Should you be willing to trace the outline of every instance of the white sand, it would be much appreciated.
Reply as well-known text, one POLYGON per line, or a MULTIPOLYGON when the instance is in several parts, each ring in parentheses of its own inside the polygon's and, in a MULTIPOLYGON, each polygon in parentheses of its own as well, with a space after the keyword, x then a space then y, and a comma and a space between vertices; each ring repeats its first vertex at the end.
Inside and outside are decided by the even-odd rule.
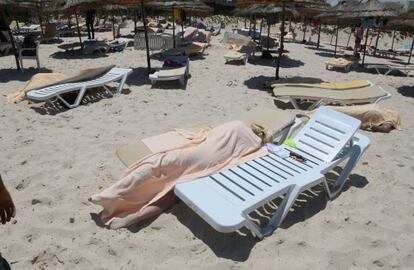
MULTIPOLYGON (((393 94, 392 98, 381 103, 383 107, 400 111, 404 130, 383 134, 363 132, 372 140, 371 147, 355 169, 344 192, 335 201, 327 201, 323 192, 316 196, 308 193, 289 216, 283 227, 265 240, 258 242, 250 236, 244 237, 237 234, 219 234, 183 204, 178 204, 146 226, 127 230, 110 231, 96 225, 94 219, 100 208, 88 202, 86 198, 119 179, 124 167, 115 155, 115 148, 173 128, 219 121, 227 116, 261 106, 275 107, 274 99, 269 92, 258 89, 265 80, 274 78, 275 69, 269 60, 255 60, 245 66, 225 65, 223 56, 227 50, 219 42, 222 36, 215 37, 204 59, 190 62, 191 77, 186 90, 155 88, 151 89, 145 74, 146 59, 143 51, 136 51, 131 48, 122 53, 111 53, 104 57, 73 57, 68 59, 53 45, 41 45, 41 66, 48 70, 71 75, 84 68, 113 64, 135 69, 127 81, 128 91, 120 96, 100 98, 71 110, 63 110, 46 114, 41 105, 25 101, 15 106, 0 96, 0 171, 17 205, 17 223, 0 226, 0 250, 11 263, 13 269, 348 269, 412 269, 414 262, 414 212, 412 204, 414 163, 412 153, 414 146, 414 77, 389 76, 353 71, 346 73, 326 70, 323 62, 330 58, 317 55, 308 45, 286 44, 291 60, 285 63, 280 75, 318 78, 333 82, 352 79, 369 79, 393 94)), ((0 57, 0 95, 19 89, 37 70, 27 68, 23 73, 15 69, 14 57, 0 57)), ((367 62, 390 62, 384 59, 367 57, 367 62)), ((98 37, 111 37, 109 33, 97 33, 98 37)), ((35 61, 26 61, 24 65, 34 67, 35 61)), ((340 44, 345 45, 347 37, 342 35, 340 44)), ((160 62, 153 60, 153 66, 160 66, 160 62)), ((329 41, 329 37, 323 36, 323 41, 329 41)), ((322 49, 332 49, 327 44, 322 49)))

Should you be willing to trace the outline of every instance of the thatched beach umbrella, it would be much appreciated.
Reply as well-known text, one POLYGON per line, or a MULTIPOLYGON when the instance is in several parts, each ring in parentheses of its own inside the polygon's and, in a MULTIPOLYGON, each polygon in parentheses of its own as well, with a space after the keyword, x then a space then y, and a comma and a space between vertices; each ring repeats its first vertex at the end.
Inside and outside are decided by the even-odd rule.
POLYGON ((335 26, 335 38, 336 36, 335 43, 334 56, 336 56, 338 43, 339 29, 340 25, 350 25, 356 22, 346 21, 346 22, 342 20, 343 15, 350 10, 359 5, 359 0, 341 0, 334 6, 317 16, 317 18, 321 19, 324 22, 328 24, 334 24, 335 26))
MULTIPOLYGON (((106 1, 92 0, 54 0, 53 4, 50 5, 49 10, 51 12, 61 12, 67 10, 71 10, 75 16, 76 23, 77 27, 78 36, 81 48, 83 49, 83 43, 80 30, 79 21, 79 12, 82 10, 89 11, 87 10, 92 10, 104 7, 107 4, 106 1)), ((94 30, 91 31, 94 32, 94 30)))
MULTIPOLYGON (((176 8, 184 10, 188 12, 203 12, 207 10, 212 13, 212 9, 199 0, 189 1, 191 0, 176 0, 172 1, 168 0, 163 1, 145 0, 107 0, 111 3, 120 5, 133 6, 140 6, 143 22, 146 47, 148 73, 152 72, 151 71, 151 65, 149 48, 148 41, 147 21, 146 20, 145 7, 151 7, 151 8, 163 11, 172 11, 176 8)), ((175 28, 174 15, 173 17, 173 36, 174 48, 175 46, 175 28)))
MULTIPOLYGON (((392 30, 404 31, 411 32, 413 36, 412 37, 412 42, 409 55, 408 62, 406 63, 410 64, 411 62, 411 58, 413 53, 414 45, 414 16, 410 19, 398 19, 390 21, 387 25, 387 28, 392 30)), ((394 41, 394 34, 393 36, 393 43, 394 41)))
POLYGON ((264 3, 262 4, 268 3, 272 3, 278 5, 282 7, 281 18, 281 37, 280 42, 279 55, 276 62, 276 79, 279 79, 280 62, 283 54, 284 48, 284 40, 285 24, 286 8, 294 8, 294 4, 300 4, 304 7, 315 6, 321 5, 321 1, 317 0, 255 0, 239 0, 238 3, 239 7, 248 6, 253 4, 264 3))
MULTIPOLYGON (((243 17, 250 17, 252 16, 262 18, 266 18, 267 22, 267 48, 269 51, 270 43, 270 28, 275 15, 280 15, 283 11, 282 7, 273 3, 265 3, 263 4, 255 4, 248 6, 238 7, 233 11, 233 15, 243 17)), ((299 12, 293 9, 287 8, 285 12, 293 16, 299 16, 299 12)), ((260 32, 260 37, 262 33, 262 25, 261 23, 260 32)))
MULTIPOLYGON (((353 6, 348 10, 347 10, 342 14, 341 19, 345 20, 366 19, 364 20, 372 19, 376 19, 376 22, 379 23, 378 30, 378 35, 376 43, 375 53, 377 49, 378 41, 379 36, 381 29, 380 23, 385 23, 388 19, 397 17, 401 11, 394 7, 395 6, 390 6, 377 0, 368 0, 365 2, 363 2, 358 5, 353 6)), ((367 30, 366 35, 363 57, 362 61, 362 65, 364 65, 365 61, 367 43, 370 26, 366 25, 367 30)))
POLYGON ((16 65, 19 70, 20 66, 18 59, 16 45, 14 41, 13 35, 9 26, 10 21, 7 17, 6 10, 13 16, 14 14, 18 14, 19 12, 33 10, 37 10, 39 15, 39 21, 41 29, 41 33, 43 34, 43 29, 41 15, 42 10, 46 4, 48 4, 52 1, 48 0, 23 0, 25 1, 17 0, 0 0, 0 15, 6 23, 8 32, 15 55, 16 65))
MULTIPOLYGON (((309 4, 303 5, 303 3, 301 3, 295 4, 295 10, 297 10, 302 18, 303 18, 304 24, 303 32, 303 36, 302 40, 306 40, 306 33, 308 24, 308 20, 313 18, 329 9, 331 7, 328 3, 323 0, 319 0, 316 4, 309 4)), ((319 48, 320 36, 321 24, 319 24, 318 31, 318 41, 317 45, 319 48)))

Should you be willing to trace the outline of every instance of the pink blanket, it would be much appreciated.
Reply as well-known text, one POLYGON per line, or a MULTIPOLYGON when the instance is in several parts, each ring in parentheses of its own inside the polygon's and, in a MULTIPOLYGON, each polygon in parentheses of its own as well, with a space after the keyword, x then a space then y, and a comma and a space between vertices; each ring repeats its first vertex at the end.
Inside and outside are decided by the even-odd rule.
POLYGON ((129 167, 122 178, 113 185, 100 193, 91 197, 91 201, 103 207, 101 215, 102 221, 108 225, 116 219, 121 219, 131 214, 138 215, 148 207, 155 203, 172 190, 177 183, 209 175, 233 166, 265 155, 266 151, 261 146, 261 139, 253 133, 250 127, 240 121, 232 121, 219 126, 209 131, 204 130, 194 135, 188 144, 172 149, 150 155, 138 161, 129 167))

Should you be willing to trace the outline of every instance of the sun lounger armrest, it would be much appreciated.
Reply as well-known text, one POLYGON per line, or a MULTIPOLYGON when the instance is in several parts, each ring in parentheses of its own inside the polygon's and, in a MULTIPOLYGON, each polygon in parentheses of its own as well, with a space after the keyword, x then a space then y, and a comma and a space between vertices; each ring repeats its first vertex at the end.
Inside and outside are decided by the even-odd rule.
POLYGON ((330 171, 342 162, 348 157, 356 159, 352 163, 356 164, 362 155, 370 145, 370 139, 367 137, 359 133, 355 133, 352 139, 351 138, 350 146, 346 149, 336 158, 332 161, 333 162, 328 163, 321 168, 321 174, 325 174, 330 171))

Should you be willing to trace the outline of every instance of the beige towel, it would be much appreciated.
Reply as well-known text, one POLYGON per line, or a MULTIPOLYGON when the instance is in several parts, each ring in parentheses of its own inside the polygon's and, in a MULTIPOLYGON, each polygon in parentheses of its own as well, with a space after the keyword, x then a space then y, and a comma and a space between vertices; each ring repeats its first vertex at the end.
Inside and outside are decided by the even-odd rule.
POLYGON ((36 89, 42 88, 56 83, 65 79, 65 75, 58 73, 46 73, 42 74, 37 74, 32 77, 22 88, 17 91, 16 92, 5 95, 8 101, 8 102, 15 103, 21 102, 26 97, 26 93, 29 91, 36 89))
POLYGON ((146 208, 157 202, 173 189, 175 185, 181 182, 213 174, 230 167, 265 155, 266 151, 261 146, 261 140, 252 131, 250 127, 240 121, 232 121, 219 126, 209 131, 205 130, 197 134, 188 132, 187 138, 192 135, 190 142, 180 147, 150 155, 138 161, 128 168, 120 180, 100 193, 91 197, 91 201, 103 207, 100 219, 108 225, 115 220, 134 214, 138 217, 142 216, 146 208))
POLYGON ((12 103, 17 103, 22 101, 25 97, 27 92, 36 89, 38 89, 58 84, 78 82, 86 81, 94 79, 106 73, 116 65, 111 65, 107 66, 82 70, 72 77, 66 78, 63 74, 59 73, 42 73, 34 75, 25 85, 24 87, 20 89, 15 92, 6 95, 7 100, 12 103))
MULTIPOLYGON (((376 104, 369 104, 365 105, 345 106, 326 106, 326 107, 351 116, 358 119, 362 122, 362 127, 364 124, 368 124, 368 126, 379 126, 385 123, 390 123, 393 128, 400 130, 401 128, 401 118, 399 113, 395 111, 382 109, 376 104)), ((306 113, 306 116, 310 118, 318 110, 316 109, 306 113)))

